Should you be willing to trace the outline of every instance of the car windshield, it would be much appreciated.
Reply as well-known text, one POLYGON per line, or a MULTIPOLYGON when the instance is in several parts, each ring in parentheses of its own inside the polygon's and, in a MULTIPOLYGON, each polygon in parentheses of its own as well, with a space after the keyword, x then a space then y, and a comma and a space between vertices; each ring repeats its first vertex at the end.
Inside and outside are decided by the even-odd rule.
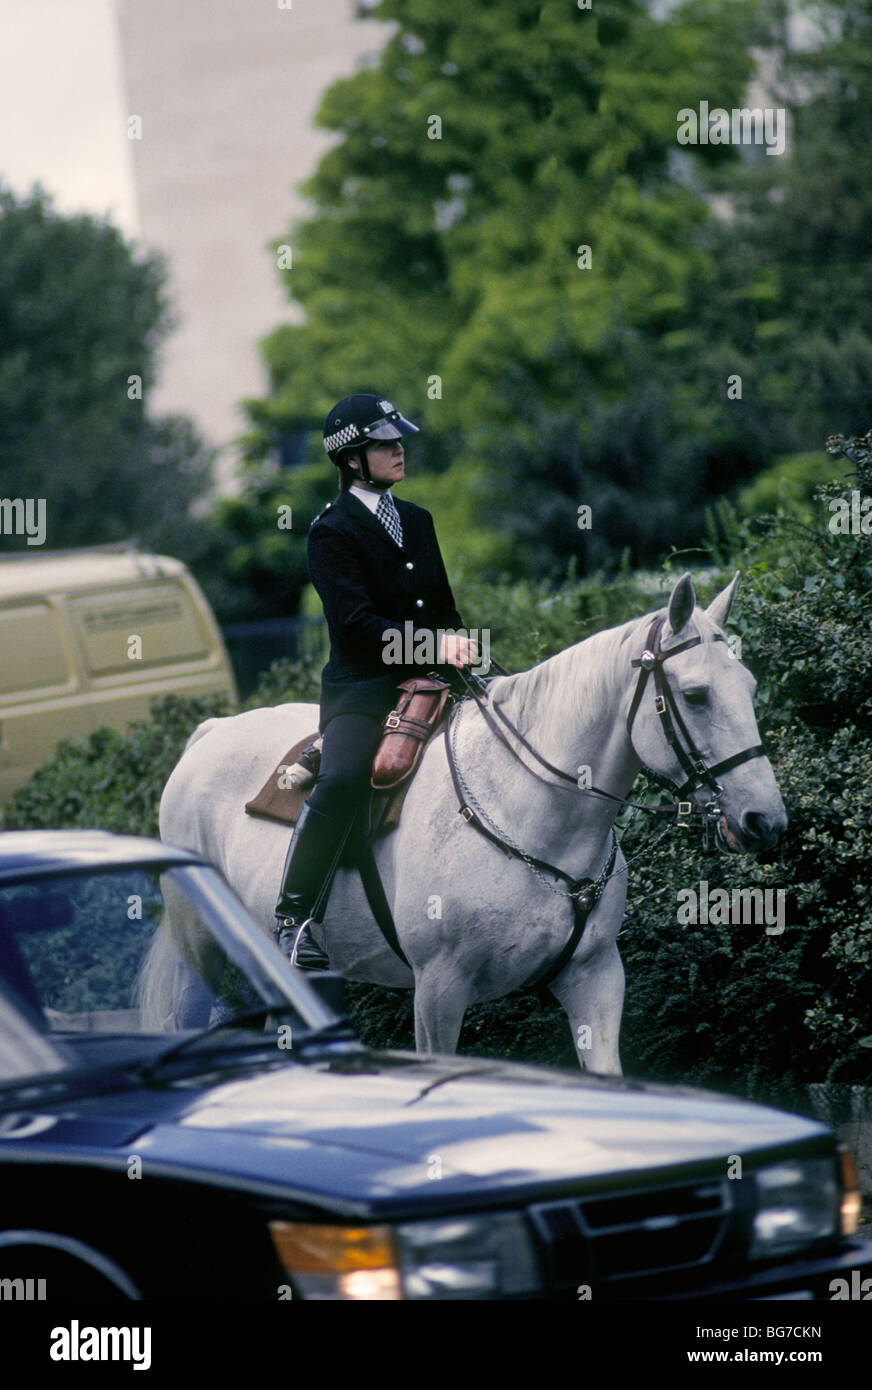
MULTIPOLYGON (((20 1044, 1 1015, 0 1083, 43 1069, 32 1064, 34 1033, 58 1044, 71 1065, 120 1066, 155 1057, 174 1041, 245 1014, 250 1047, 258 1010, 273 1011, 283 1026, 306 1032, 329 1024, 331 1016, 319 999, 297 984, 277 949, 256 927, 215 872, 203 866, 134 866, 47 876, 24 883, 0 884, 0 985, 15 1005, 21 1021, 20 1044), (25 1061, 25 1031, 30 1039, 25 1061)), ((234 1029, 225 1026, 214 1033, 224 1046, 233 1045, 234 1029)))

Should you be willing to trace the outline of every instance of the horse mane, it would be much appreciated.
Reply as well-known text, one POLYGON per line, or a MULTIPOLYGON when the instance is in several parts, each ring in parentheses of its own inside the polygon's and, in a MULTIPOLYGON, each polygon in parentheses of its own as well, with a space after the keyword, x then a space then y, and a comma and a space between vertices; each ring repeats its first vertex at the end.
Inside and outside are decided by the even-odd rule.
MULTIPOLYGON (((583 726, 586 711, 591 711, 591 721, 616 690, 630 689, 634 681, 630 661, 639 656, 647 633, 654 619, 662 616, 667 618, 664 635, 667 645, 672 634, 668 624, 668 608, 664 606, 610 628, 598 631, 522 672, 495 679, 491 684, 491 698, 522 733, 529 734, 533 728, 547 735, 549 714, 559 714, 559 701, 569 690, 575 703, 575 713, 583 726)), ((709 647, 709 633, 722 631, 697 605, 682 632, 695 630, 702 640, 701 653, 709 647)))
POLYGON ((599 709, 618 684, 629 686, 631 655, 636 655, 644 635, 657 613, 652 612, 614 627, 596 632, 526 670, 494 681, 491 687, 493 700, 522 732, 529 732, 533 718, 540 729, 548 710, 556 710, 559 697, 569 689, 581 715, 587 709, 599 709))

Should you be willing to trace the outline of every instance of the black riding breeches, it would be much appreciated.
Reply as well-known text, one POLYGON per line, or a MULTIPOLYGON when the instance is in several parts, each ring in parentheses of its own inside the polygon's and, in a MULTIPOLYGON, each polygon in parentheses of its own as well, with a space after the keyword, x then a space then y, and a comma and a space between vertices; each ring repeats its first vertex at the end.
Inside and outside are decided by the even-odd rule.
POLYGON ((369 789, 373 757, 381 736, 383 719, 364 714, 345 713, 335 715, 328 723, 323 735, 320 769, 307 803, 315 810, 345 819, 361 805, 369 789))

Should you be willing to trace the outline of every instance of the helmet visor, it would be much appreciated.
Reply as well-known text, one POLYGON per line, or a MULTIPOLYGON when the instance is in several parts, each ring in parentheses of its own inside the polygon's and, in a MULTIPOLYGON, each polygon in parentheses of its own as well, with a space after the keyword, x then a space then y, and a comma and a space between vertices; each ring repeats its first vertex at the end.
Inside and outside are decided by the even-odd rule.
POLYGON ((398 412, 393 412, 392 414, 376 421, 372 425, 364 427, 363 433, 371 440, 393 440, 409 433, 419 432, 419 428, 409 421, 398 412))

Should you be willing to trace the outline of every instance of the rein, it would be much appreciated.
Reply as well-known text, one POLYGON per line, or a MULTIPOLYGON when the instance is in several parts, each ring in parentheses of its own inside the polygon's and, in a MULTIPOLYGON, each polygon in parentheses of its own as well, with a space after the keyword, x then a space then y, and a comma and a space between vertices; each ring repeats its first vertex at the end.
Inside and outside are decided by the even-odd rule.
MULTIPOLYGON (((671 816, 675 810, 674 806, 663 805, 655 807, 631 801, 594 786, 582 788, 575 777, 554 765, 536 750, 519 730, 514 726, 497 706, 492 705, 493 712, 530 754, 534 758, 549 771, 572 786, 576 790, 588 792, 655 816, 671 816)), ((487 689, 479 678, 460 670, 459 674, 469 694, 473 698, 489 728, 514 757, 525 766, 528 772, 546 785, 550 785, 536 771, 526 765, 493 720, 489 707, 481 692, 487 689)), ((508 675, 504 668, 492 660, 491 665, 497 668, 499 674, 508 675)))

